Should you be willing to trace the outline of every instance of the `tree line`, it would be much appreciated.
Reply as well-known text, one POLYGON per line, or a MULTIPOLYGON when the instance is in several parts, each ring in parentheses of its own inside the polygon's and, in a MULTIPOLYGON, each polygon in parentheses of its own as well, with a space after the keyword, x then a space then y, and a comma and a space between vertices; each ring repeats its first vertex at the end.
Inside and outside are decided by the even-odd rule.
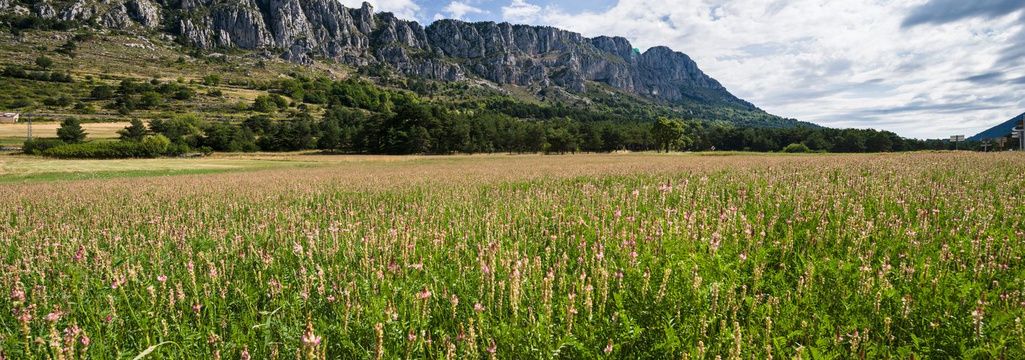
MULTIPOLYGON (((712 150, 774 152, 887 152, 951 148, 948 142, 905 139, 891 132, 855 129, 835 129, 807 126, 783 128, 738 127, 724 122, 688 121, 656 113, 608 114, 557 104, 525 104, 502 98, 459 102, 429 101, 409 91, 387 89, 359 80, 332 81, 320 80, 283 80, 269 87, 269 95, 257 97, 251 109, 259 113, 240 123, 203 119, 195 115, 182 115, 167 119, 155 119, 146 124, 136 119, 121 134, 121 141, 140 142, 151 136, 158 136, 168 142, 161 155, 178 155, 187 153, 320 150, 333 153, 372 154, 442 154, 465 153, 555 153, 631 151, 708 151, 712 150), (269 114, 294 105, 286 97, 308 103, 319 103, 327 110, 317 117, 301 106, 282 117, 274 118, 269 114)), ((138 82, 125 80, 116 88, 100 85, 93 90, 92 97, 118 99, 117 103, 127 107, 141 94, 177 94, 185 88, 172 83, 138 82)), ((82 137, 61 137, 65 144, 81 143, 82 137)), ((70 121, 68 133, 77 134, 74 120, 70 121)), ((180 93, 186 99, 192 94, 180 93)))

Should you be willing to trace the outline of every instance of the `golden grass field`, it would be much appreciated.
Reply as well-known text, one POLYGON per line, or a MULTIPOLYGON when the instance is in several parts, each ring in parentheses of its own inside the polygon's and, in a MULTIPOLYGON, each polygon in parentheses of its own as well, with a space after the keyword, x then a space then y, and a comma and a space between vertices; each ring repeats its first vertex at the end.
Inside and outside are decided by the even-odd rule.
MULTIPOLYGON (((117 131, 124 129, 130 123, 126 122, 111 122, 109 123, 83 123, 82 126, 86 132, 89 139, 109 139, 118 137, 117 131)), ((24 141, 27 135, 28 123, 24 122, 13 124, 0 124, 0 139, 11 139, 24 141)), ((60 126, 59 122, 32 123, 33 136, 45 138, 47 137, 51 138, 56 137, 57 130, 60 126)))

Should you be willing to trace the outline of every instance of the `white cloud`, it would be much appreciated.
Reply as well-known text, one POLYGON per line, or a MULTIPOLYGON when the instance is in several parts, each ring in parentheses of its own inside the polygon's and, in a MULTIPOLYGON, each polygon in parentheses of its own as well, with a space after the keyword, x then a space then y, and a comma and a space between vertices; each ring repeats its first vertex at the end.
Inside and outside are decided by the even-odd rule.
POLYGON ((512 2, 507 6, 502 7, 502 16, 506 21, 515 22, 534 22, 540 14, 542 7, 528 3, 524 0, 512 0, 512 2))
POLYGON ((368 2, 373 6, 376 12, 392 12, 398 17, 403 19, 412 20, 418 19, 418 15, 421 11, 421 7, 412 0, 338 0, 343 5, 350 8, 358 8, 362 6, 363 2, 368 2))
POLYGON ((583 33, 588 36, 607 35, 625 36, 641 49, 663 44, 693 57, 705 72, 721 81, 731 92, 775 114, 837 127, 874 127, 913 137, 944 137, 958 132, 970 135, 1025 111, 1025 62, 1001 62, 1001 56, 1025 25, 1016 13, 987 19, 978 18, 941 25, 902 29, 904 18, 919 1, 891 0, 619 0, 618 4, 603 12, 568 13, 518 0, 514 0, 501 12, 506 21, 551 25, 583 33), (980 75, 994 83, 965 80, 980 75))
MULTIPOLYGON (((473 6, 461 1, 451 1, 443 10, 448 18, 460 19, 469 14, 484 14, 488 11, 473 6)), ((438 18, 437 14, 434 18, 438 18)))

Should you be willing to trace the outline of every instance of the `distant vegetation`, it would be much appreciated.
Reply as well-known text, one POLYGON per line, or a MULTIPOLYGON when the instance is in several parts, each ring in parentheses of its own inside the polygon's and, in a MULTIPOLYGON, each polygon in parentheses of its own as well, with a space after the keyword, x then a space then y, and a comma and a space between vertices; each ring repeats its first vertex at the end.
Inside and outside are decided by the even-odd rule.
MULTIPOLYGON (((557 105, 530 104, 501 99, 485 99, 474 102, 452 103, 426 100, 412 92, 386 89, 366 82, 353 80, 339 81, 278 81, 268 89, 270 93, 256 98, 251 107, 253 112, 260 113, 240 122, 208 120, 196 115, 180 115, 167 119, 154 119, 145 127, 140 120, 124 132, 123 140, 139 140, 141 136, 160 134, 170 140, 170 153, 322 150, 340 153, 393 154, 437 154, 502 152, 519 153, 536 152, 555 153, 631 151, 696 151, 719 150, 773 152, 884 152, 947 148, 948 144, 940 141, 928 142, 904 139, 892 133, 870 130, 843 130, 815 127, 769 128, 736 127, 721 123, 673 119, 662 116, 649 121, 640 113, 634 118, 557 105), (323 104, 327 110, 320 117, 299 108, 306 104, 323 104), (304 99, 303 104, 295 104, 290 99, 304 99), (270 117, 284 111, 284 116, 270 117)), ((123 80, 119 86, 97 85, 91 92, 91 97, 113 99, 112 105, 125 114, 131 114, 134 110, 157 107, 169 96, 178 101, 187 100, 195 94, 187 85, 123 80)), ((160 154, 117 151, 113 153, 132 156, 160 154)), ((70 121, 67 133, 75 136, 75 121, 70 121)), ((84 156, 95 152, 73 152, 84 156)), ((67 143, 82 141, 64 138, 67 143)))

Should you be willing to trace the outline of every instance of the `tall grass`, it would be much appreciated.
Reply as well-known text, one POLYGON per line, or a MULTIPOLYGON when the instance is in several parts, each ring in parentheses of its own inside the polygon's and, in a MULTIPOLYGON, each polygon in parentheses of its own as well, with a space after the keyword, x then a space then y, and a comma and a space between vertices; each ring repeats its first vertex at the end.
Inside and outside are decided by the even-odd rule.
POLYGON ((0 350, 6 358, 98 358, 135 357, 260 359, 323 358, 560 358, 757 359, 780 358, 1020 358, 1025 356, 1022 319, 1025 302, 1022 256, 1025 251, 1025 159, 1012 155, 919 154, 883 156, 738 156, 725 158, 665 156, 482 158, 413 162, 375 161, 325 168, 161 178, 68 182, 0 187, 0 291, 0 350))

